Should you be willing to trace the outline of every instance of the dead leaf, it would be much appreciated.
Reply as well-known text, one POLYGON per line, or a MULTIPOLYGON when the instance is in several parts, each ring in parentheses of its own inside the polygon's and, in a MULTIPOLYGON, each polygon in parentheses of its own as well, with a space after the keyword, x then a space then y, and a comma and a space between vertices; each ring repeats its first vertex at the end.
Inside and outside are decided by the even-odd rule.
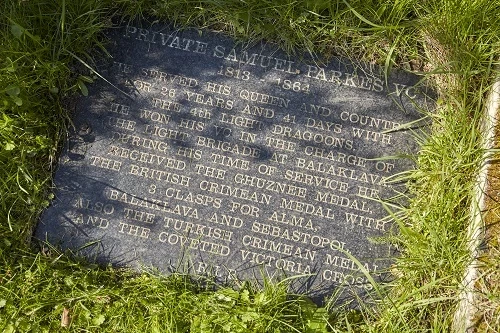
POLYGON ((68 327, 69 327, 71 320, 70 311, 69 309, 65 307, 63 310, 63 312, 61 318, 61 327, 67 328, 68 327))

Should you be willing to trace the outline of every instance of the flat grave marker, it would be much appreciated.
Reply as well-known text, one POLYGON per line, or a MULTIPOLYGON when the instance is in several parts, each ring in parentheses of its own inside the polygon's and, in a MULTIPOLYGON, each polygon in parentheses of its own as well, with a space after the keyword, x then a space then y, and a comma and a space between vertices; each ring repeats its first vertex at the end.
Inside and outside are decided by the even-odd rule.
POLYGON ((401 72, 391 74, 386 81, 380 69, 356 65, 345 59, 333 58, 326 64, 288 57, 274 45, 262 43, 250 46, 239 45, 221 34, 204 30, 176 30, 168 25, 135 25, 122 26, 110 31, 112 60, 104 60, 97 70, 108 82, 101 80, 91 85, 89 97, 81 98, 72 119, 74 126, 70 133, 55 176, 56 196, 51 206, 44 213, 35 233, 36 238, 74 250, 99 262, 136 267, 154 267, 163 272, 175 271, 180 268, 193 274, 215 277, 218 282, 274 276, 305 275, 294 284, 294 290, 321 300, 339 286, 347 286, 362 293, 372 288, 351 255, 376 277, 390 265, 394 250, 387 245, 374 241, 395 228, 381 201, 404 204, 397 194, 406 190, 404 184, 391 183, 391 176, 413 167, 411 161, 393 156, 416 153, 419 147, 404 124, 416 122, 432 104, 416 76, 401 72))

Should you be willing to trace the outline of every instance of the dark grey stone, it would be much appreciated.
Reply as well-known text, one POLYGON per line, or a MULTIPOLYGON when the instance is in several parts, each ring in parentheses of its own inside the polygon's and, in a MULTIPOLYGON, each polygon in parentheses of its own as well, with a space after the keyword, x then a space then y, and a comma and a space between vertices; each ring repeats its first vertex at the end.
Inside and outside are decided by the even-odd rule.
POLYGON ((272 45, 235 45, 233 41, 215 32, 193 30, 176 31, 169 26, 121 26, 110 32, 112 61, 104 61, 97 69, 105 79, 91 85, 89 97, 81 98, 72 120, 74 124, 55 175, 56 197, 41 219, 34 237, 77 252, 99 262, 136 267, 154 267, 163 272, 180 271, 212 277, 221 282, 237 279, 305 275, 294 282, 293 291, 303 292, 320 301, 342 285, 362 294, 373 289, 354 258, 376 278, 381 279, 395 253, 380 237, 389 235, 396 228, 386 209, 405 204, 405 185, 391 182, 391 176, 414 167, 411 160, 395 157, 414 154, 419 150, 411 132, 419 132, 420 108, 427 109, 431 106, 424 86, 418 84, 418 77, 401 72, 393 73, 385 80, 380 68, 354 64, 346 59, 334 58, 327 64, 290 58, 272 45))

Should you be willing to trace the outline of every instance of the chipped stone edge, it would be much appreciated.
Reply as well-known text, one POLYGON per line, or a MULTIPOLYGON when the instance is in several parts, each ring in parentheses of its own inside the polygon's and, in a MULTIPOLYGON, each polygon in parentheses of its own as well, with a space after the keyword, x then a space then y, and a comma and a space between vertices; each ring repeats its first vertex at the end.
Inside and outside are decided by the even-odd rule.
POLYGON ((486 207, 486 203, 488 184, 487 177, 492 156, 491 150, 494 146, 495 131, 497 120, 497 113, 500 107, 500 77, 494 83, 489 94, 484 115, 482 120, 481 131, 484 135, 482 147, 484 151, 483 162, 479 173, 476 179, 473 202, 471 206, 471 220, 467 231, 468 243, 468 247, 471 261, 465 272, 461 285, 460 301, 454 317, 454 332, 460 333, 464 332, 469 333, 475 332, 474 321, 474 317, 477 312, 475 284, 479 276, 478 267, 479 263, 478 258, 480 254, 480 247, 484 238, 485 226, 484 227, 483 213, 486 207))

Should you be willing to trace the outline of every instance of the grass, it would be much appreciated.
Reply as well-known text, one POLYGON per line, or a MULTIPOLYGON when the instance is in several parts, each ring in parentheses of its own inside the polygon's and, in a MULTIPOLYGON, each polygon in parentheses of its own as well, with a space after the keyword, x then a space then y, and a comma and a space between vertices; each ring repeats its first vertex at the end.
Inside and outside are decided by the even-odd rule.
MULTIPOLYGON (((75 332, 318 332, 449 332, 458 301, 462 276, 469 261, 466 233, 469 218, 473 182, 481 161, 479 122, 487 91, 496 75, 500 48, 500 3, 489 0, 368 1, 282 0, 200 0, 196 1, 94 0, 77 1, 5 0, 0 5, 0 195, 0 330, 7 332, 54 332, 65 326, 75 332), (405 175, 414 197, 399 224, 405 227, 390 240, 400 246, 403 254, 393 268, 395 279, 376 308, 355 312, 339 309, 319 309, 303 298, 286 295, 286 283, 267 283, 262 290, 246 283, 238 292, 226 288, 214 291, 185 276, 162 277, 153 273, 133 274, 127 271, 91 266, 70 255, 51 251, 40 253, 30 247, 29 238, 37 217, 50 201, 51 172, 71 108, 67 97, 83 92, 90 73, 86 68, 75 70, 75 55, 90 64, 94 61, 88 49, 106 49, 100 31, 111 24, 110 19, 121 15, 165 18, 178 24, 222 29, 241 40, 269 39, 278 43, 289 52, 307 52, 327 56, 337 54, 381 65, 388 71, 394 67, 420 72, 434 83, 439 92, 438 108, 433 115, 433 134, 422 139, 422 152, 416 157, 418 169, 405 175)), ((498 261, 493 250, 485 259, 485 273, 481 287, 485 296, 482 328, 491 332, 500 331, 496 316, 500 289, 494 280, 498 273, 498 261)))
POLYGON ((289 300, 286 296, 286 286, 282 284, 270 285, 261 292, 247 283, 237 292, 227 287, 214 292, 202 287, 187 276, 175 275, 166 278, 146 273, 138 275, 128 271, 92 266, 60 254, 49 255, 25 253, 13 258, 18 265, 3 266, 0 270, 4 292, 2 296, 2 332, 42 332, 59 331, 61 327, 61 315, 65 308, 69 311, 68 326, 77 331, 81 330, 111 332, 234 332, 304 332, 310 327, 323 325, 317 317, 325 312, 317 311, 316 306, 302 299, 289 300), (14 289, 8 289, 9 286, 18 286, 14 289))

